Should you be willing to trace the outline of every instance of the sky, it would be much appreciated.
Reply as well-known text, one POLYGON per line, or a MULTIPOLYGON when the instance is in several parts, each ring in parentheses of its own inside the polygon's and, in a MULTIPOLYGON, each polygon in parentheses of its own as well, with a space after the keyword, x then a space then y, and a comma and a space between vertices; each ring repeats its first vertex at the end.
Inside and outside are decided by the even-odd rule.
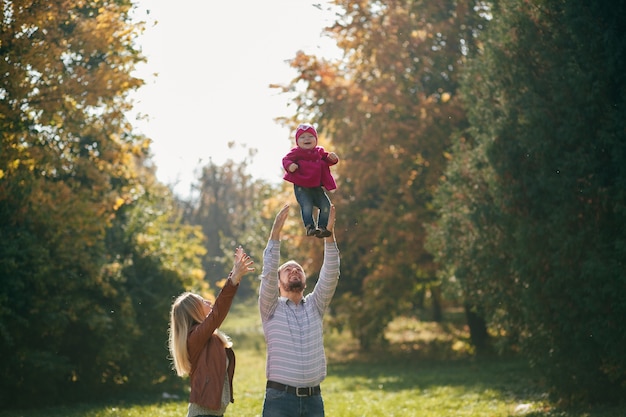
POLYGON ((338 50, 332 40, 321 32, 332 23, 333 15, 326 2, 309 0, 180 0, 176 1, 152 0, 135 0, 138 7, 135 19, 147 21, 146 29, 138 41, 147 63, 138 66, 135 75, 145 80, 146 84, 133 94, 134 109, 129 116, 137 130, 152 139, 151 149, 158 179, 173 188, 178 196, 189 197, 191 184, 195 182, 200 168, 211 162, 220 165, 229 159, 240 162, 247 156, 249 148, 257 151, 250 167, 250 175, 276 184, 282 180, 281 159, 294 144, 291 131, 275 122, 275 117, 292 116, 296 109, 288 104, 288 96, 270 88, 269 84, 288 84, 297 74, 287 63, 300 50, 310 54, 331 58, 339 56, 338 50), (136 120, 137 115, 147 115, 146 121, 136 120), (228 143, 236 143, 235 148, 229 149, 228 143))

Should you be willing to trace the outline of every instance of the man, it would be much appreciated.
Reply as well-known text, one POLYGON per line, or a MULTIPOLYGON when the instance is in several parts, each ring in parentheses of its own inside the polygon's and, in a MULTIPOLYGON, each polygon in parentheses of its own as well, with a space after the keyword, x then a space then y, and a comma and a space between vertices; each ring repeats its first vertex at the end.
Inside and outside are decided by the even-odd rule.
POLYGON ((266 376, 267 383, 263 409, 263 417, 324 417, 324 406, 321 394, 320 385, 326 375, 326 360, 323 342, 323 316, 328 307, 333 296, 339 279, 339 251, 334 237, 335 207, 331 205, 327 229, 331 232, 330 236, 324 238, 324 260, 320 272, 318 281, 313 291, 305 297, 306 275, 302 267, 292 259, 279 266, 280 256, 280 234, 288 215, 289 205, 285 205, 276 216, 264 254, 264 262, 261 277, 259 300, 259 307, 267 348, 266 376))

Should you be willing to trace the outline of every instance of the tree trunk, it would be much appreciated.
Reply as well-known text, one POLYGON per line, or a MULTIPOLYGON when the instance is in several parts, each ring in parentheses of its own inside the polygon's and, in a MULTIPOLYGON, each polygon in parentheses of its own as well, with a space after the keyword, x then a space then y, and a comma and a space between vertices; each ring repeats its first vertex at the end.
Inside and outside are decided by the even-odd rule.
POLYGON ((464 305, 467 322, 470 332, 470 339, 472 344, 476 349, 478 355, 484 354, 488 352, 490 347, 490 338, 487 329, 486 323, 482 316, 478 315, 468 303, 464 305))
POLYGON ((441 289, 438 285, 430 288, 432 301, 432 305, 433 321, 439 323, 441 323, 443 319, 442 307, 441 298, 441 289))

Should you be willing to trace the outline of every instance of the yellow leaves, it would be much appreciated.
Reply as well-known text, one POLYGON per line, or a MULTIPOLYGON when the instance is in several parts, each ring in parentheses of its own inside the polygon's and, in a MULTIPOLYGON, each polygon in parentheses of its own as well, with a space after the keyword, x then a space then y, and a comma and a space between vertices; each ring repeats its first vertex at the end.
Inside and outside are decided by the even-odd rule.
POLYGON ((152 140, 147 138, 144 138, 140 143, 140 148, 141 150, 146 151, 149 149, 152 142, 152 140))
POLYGON ((406 185, 409 187, 411 187, 415 181, 416 178, 418 177, 419 173, 417 170, 413 169, 409 172, 409 177, 407 181, 406 180, 406 185))
MULTIPOLYGON (((204 279, 206 274, 204 270, 200 268, 193 268, 183 273, 183 284, 186 290, 192 291, 197 293, 201 295, 206 299, 212 302, 215 300, 215 295, 211 292, 209 283, 204 279)), ((176 267, 180 268, 180 264, 176 267)))
POLYGON ((12 170, 17 170, 21 163, 21 161, 20 159, 16 159, 11 161, 10 160, 7 164, 7 167, 12 170))
POLYGON ((418 166, 428 167, 430 164, 429 162, 426 158, 425 159, 421 153, 419 153, 415 155, 413 163, 418 166))
POLYGON ((122 207, 125 202, 125 201, 123 198, 119 197, 117 197, 113 206, 113 211, 117 211, 120 207, 122 207))
POLYGON ((422 41, 422 42, 426 40, 428 36, 427 31, 422 29, 418 30, 413 30, 411 33, 411 37, 416 40, 422 41))

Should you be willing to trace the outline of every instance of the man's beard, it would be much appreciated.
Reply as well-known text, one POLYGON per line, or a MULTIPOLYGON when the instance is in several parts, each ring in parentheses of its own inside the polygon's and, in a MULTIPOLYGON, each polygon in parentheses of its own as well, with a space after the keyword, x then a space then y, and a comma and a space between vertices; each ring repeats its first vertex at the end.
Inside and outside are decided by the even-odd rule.
POLYGON ((288 292, 292 292, 299 293, 303 291, 305 287, 305 286, 302 280, 297 280, 299 281, 289 281, 285 284, 283 286, 284 290, 288 292))

